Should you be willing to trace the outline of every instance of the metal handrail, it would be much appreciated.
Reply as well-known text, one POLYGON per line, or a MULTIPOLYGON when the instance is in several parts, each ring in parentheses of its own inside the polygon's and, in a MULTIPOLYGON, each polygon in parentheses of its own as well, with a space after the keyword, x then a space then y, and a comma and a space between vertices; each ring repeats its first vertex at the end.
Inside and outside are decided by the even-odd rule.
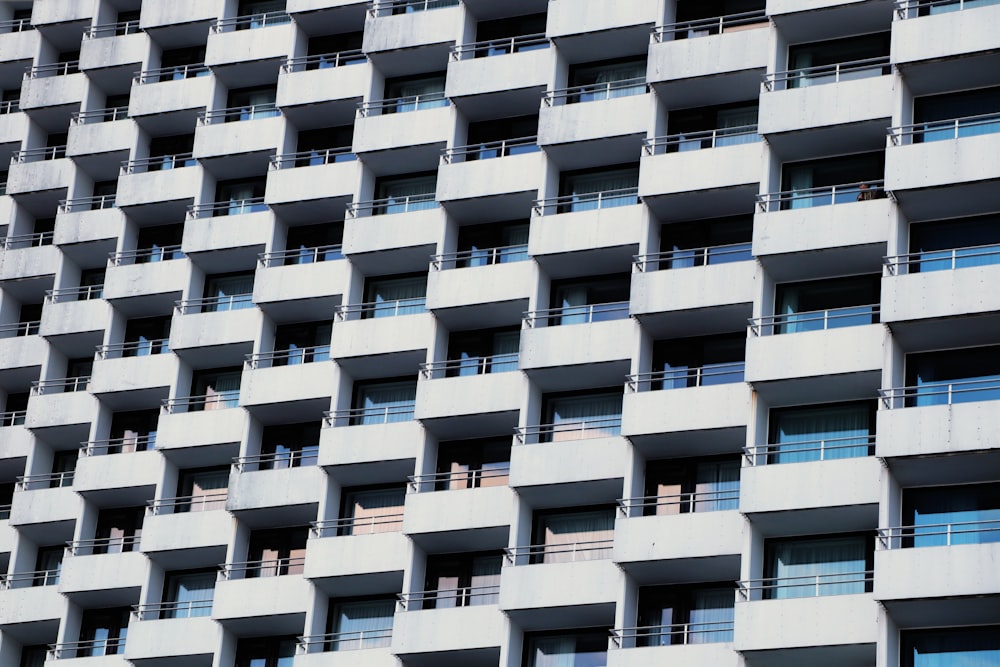
POLYGON ((301 655, 319 652, 352 650, 376 648, 384 648, 390 646, 392 635, 392 628, 390 628, 301 636, 296 638, 297 643, 296 652, 301 655))
POLYGON ((73 212, 102 210, 116 207, 116 194, 106 194, 100 195, 62 200, 59 201, 59 206, 58 211, 61 213, 69 213, 73 212))
POLYGON ((379 317, 386 317, 421 313, 425 312, 426 296, 355 304, 347 304, 336 307, 334 313, 334 321, 345 321, 355 319, 359 316, 375 317, 377 312, 379 317), (401 313, 401 309, 407 311, 401 313))
POLYGON ((187 618, 209 616, 213 607, 213 600, 190 600, 132 605, 132 613, 138 621, 187 618), (194 614, 194 610, 204 610, 200 613, 194 614))
POLYGON ((12 154, 12 162, 17 164, 59 159, 66 157, 66 145, 59 145, 61 146, 44 147, 14 151, 12 154))
POLYGON ((515 352, 513 353, 499 354, 488 356, 446 360, 423 363, 419 364, 421 376, 425 379, 438 379, 446 377, 454 377, 448 371, 462 371, 475 370, 474 374, 478 375, 517 370, 517 365, 519 354, 515 352), (498 365, 503 366, 498 370, 494 367, 498 365))
POLYGON ((128 20, 114 23, 94 25, 84 33, 84 39, 90 39, 101 38, 109 36, 123 36, 142 32, 139 20, 128 20))
POLYGON ((626 376, 626 390, 632 393, 660 389, 694 388, 706 386, 706 379, 712 384, 726 384, 744 382, 745 361, 728 363, 666 370, 633 374, 626 376), (683 387, 678 387, 671 384, 678 381, 685 381, 683 387))
POLYGON ((184 300, 175 302, 175 309, 182 315, 212 312, 226 312, 237 310, 253 308, 255 304, 252 302, 253 293, 248 293, 184 300))
MULTIPOLYGON (((880 312, 880 304, 860 304, 856 306, 851 306, 820 310, 806 311, 753 318, 748 320, 751 331, 756 336, 776 335, 791 332, 776 331, 776 328, 789 325, 799 325, 805 323, 821 322, 822 326, 811 330, 837 328, 841 321, 867 315, 871 315, 871 321, 866 323, 878 323, 880 312)), ((848 324, 843 326, 856 326, 848 324)))
POLYGON ((168 261, 176 259, 182 259, 186 257, 181 250, 181 244, 164 246, 156 248, 149 248, 114 252, 109 254, 109 263, 113 266, 124 266, 147 263, 147 260, 154 258, 160 258, 156 261, 168 261))
POLYGON ((171 352, 168 338, 138 341, 129 341, 120 343, 101 345, 97 347, 97 356, 103 360, 165 354, 171 352))
POLYGON ((160 171, 194 166, 198 163, 191 152, 178 154, 155 156, 131 160, 122 162, 121 171, 122 174, 144 173, 151 171, 160 171))
POLYGON ((103 548, 120 547, 122 552, 134 552, 138 551, 141 540, 141 536, 137 535, 126 535, 113 537, 78 540, 67 542, 67 550, 72 556, 93 555, 107 555, 105 554, 94 554, 94 549, 103 548))
POLYGON ((867 58, 827 65, 821 65, 769 73, 763 77, 763 82, 767 91, 782 90, 787 88, 787 81, 812 80, 822 77, 833 76, 831 83, 840 81, 842 75, 876 68, 880 68, 880 76, 888 73, 887 69, 891 67, 890 56, 880 56, 882 57, 867 58), (779 82, 786 85, 778 88, 779 82))
POLYGON ((555 424, 541 424, 515 428, 515 445, 548 443, 566 440, 574 440, 607 437, 619 435, 622 421, 620 416, 583 420, 576 422, 563 422, 555 424), (574 435, 577 437, 565 437, 574 435))
POLYGON ((72 377, 32 381, 30 393, 33 396, 47 395, 53 393, 67 393, 87 391, 91 377, 90 375, 72 377), (49 390, 60 390, 54 392, 49 390))
POLYGON ((905 19, 920 16, 919 12, 915 10, 939 6, 948 6, 955 5, 957 10, 963 10, 967 9, 966 4, 967 0, 897 0, 895 4, 896 14, 899 19, 905 19))
MULTIPOLYGON (((982 519, 984 520, 964 521, 891 527, 878 529, 878 539, 875 545, 881 550, 929 546, 952 546, 957 543, 952 540, 957 536, 989 534, 1000 532, 1000 519, 982 519), (921 545, 916 543, 919 538, 937 537, 945 536, 945 543, 940 545, 921 545), (903 539, 914 540, 914 544, 904 544, 903 539)), ((958 544, 966 544, 969 542, 958 542, 958 544)))
POLYGON ((199 111, 197 123, 201 125, 211 125, 222 122, 253 120, 278 117, 282 112, 280 108, 274 102, 247 105, 218 109, 199 111))
MULTIPOLYGON (((480 488, 482 479, 509 478, 510 466, 504 467, 474 469, 463 471, 433 473, 408 476, 408 490, 412 493, 431 492, 440 490, 435 488, 439 483, 464 482, 468 484, 465 488, 480 488)), ((440 489, 444 490, 464 490, 462 489, 440 489)))
POLYGON ((103 297, 104 285, 100 284, 47 290, 45 292, 45 300, 49 303, 58 303, 93 300, 101 299, 103 297))
POLYGON ((324 426, 329 427, 337 427, 393 423, 412 419, 415 411, 415 400, 404 404, 365 408, 350 408, 324 412, 324 426))
POLYGON ((9 100, 0 101, 0 115, 4 115, 19 112, 20 110, 20 99, 11 99, 9 100))
POLYGON ((848 202, 837 202, 838 197, 848 196, 848 201, 865 201, 893 196, 884 187, 884 180, 863 181, 829 186, 823 186, 798 190, 790 190, 754 195, 761 212, 767 212, 786 209, 797 201, 803 201, 808 202, 807 208, 848 202), (823 201, 817 202, 817 197, 824 197, 823 201), (829 196, 829 201, 825 201, 825 196, 829 196))
POLYGON ((831 459, 830 452, 837 453, 847 449, 866 447, 866 455, 874 455, 875 434, 856 436, 847 436, 830 438, 779 443, 769 443, 744 447, 744 457, 750 466, 796 462, 802 461, 775 461, 769 460, 775 455, 787 454, 793 456, 816 453, 814 458, 804 459, 808 461, 822 461, 849 457, 833 455, 831 459))
POLYGON ((86 652, 87 657, 102 655, 106 656, 123 654, 126 644, 126 637, 108 637, 108 638, 48 644, 47 660, 56 660, 79 657, 81 652, 86 652), (103 654, 94 654, 95 649, 103 649, 103 654))
POLYGON ((380 199, 357 202, 352 202, 347 205, 346 215, 350 218, 355 218, 425 210, 439 207, 435 192, 398 197, 389 197, 380 199))
POLYGON ((694 513, 710 511, 720 511, 728 508, 719 505, 733 501, 738 503, 740 495, 739 488, 713 491, 691 492, 668 495, 617 499, 619 511, 622 517, 629 518, 643 515, 645 508, 656 507, 677 507, 677 513, 694 513))
POLYGON ((253 573, 252 578, 265 578, 290 574, 289 569, 303 566, 305 562, 305 556, 293 556, 282 558, 226 563, 219 566, 219 580, 236 580, 248 578, 248 573, 253 573))
POLYGON ((152 434, 91 441, 81 443, 80 456, 89 456, 114 455, 120 453, 131 453, 155 450, 156 434, 152 434), (115 452, 109 451, 116 448, 122 451, 115 452), (125 451, 131 447, 132 451, 125 451))
POLYGON ((404 13, 408 13, 407 10, 418 11, 424 11, 455 6, 459 5, 459 0, 374 0, 368 4, 368 12, 373 18, 404 13))
POLYGON ((26 31, 35 29, 30 18, 22 18, 18 19, 15 19, 0 21, 0 33, 4 34, 9 33, 13 33, 26 31))
POLYGON ((476 261, 475 266, 492 265, 520 261, 525 261, 529 259, 527 243, 507 246, 491 248, 482 248, 435 255, 431 256, 431 268, 436 271, 458 268, 470 268, 462 265, 471 261, 476 261))
POLYGON ((0 338, 18 337, 38 334, 40 324, 40 320, 32 320, 34 321, 18 322, 0 325, 0 338), (3 335, 13 333, 13 336, 3 335))
POLYGON ((185 512, 201 512, 225 508, 225 502, 228 497, 228 492, 221 492, 156 499, 147 501, 147 513, 153 516, 177 513, 177 509, 182 507, 185 512))
POLYGON ((313 363, 329 360, 330 345, 314 345, 316 346, 300 347, 246 355, 244 363, 248 369, 264 369, 282 365, 313 363), (285 361, 285 364, 275 364, 276 361, 285 361))
POLYGON ((47 246, 52 244, 54 237, 54 233, 46 231, 37 233, 8 236, 0 238, 0 247, 6 250, 47 246))
POLYGON ((198 77, 198 76, 211 73, 211 69, 203 63, 197 63, 164 67, 137 72, 134 76, 133 82, 137 84, 157 83, 198 77), (164 80, 164 76, 170 76, 172 77, 164 80))
POLYGON ((0 412, 0 427, 11 427, 24 425, 26 417, 26 410, 11 410, 13 411, 0 412))
POLYGON ((627 319, 630 302, 626 301, 604 303, 574 306, 528 311, 524 313, 524 323, 529 328, 536 328, 540 326, 556 326, 569 324, 558 320, 569 317, 575 318, 571 324, 590 323, 603 319, 594 320, 595 315, 609 313, 614 315, 605 319, 627 319), (577 320, 582 315, 583 319, 577 320))
MULTIPOLYGON (((541 216, 557 213, 573 212, 572 207, 578 205, 596 203, 596 209, 634 204, 639 202, 638 187, 630 187, 619 189, 559 196, 545 199, 533 200, 532 215, 541 216), (635 201, 630 200, 635 197, 635 201)), ((592 210, 590 207, 582 210, 592 210)))
POLYGON ((536 150, 540 150, 537 144, 537 135, 515 138, 450 148, 442 150, 442 161, 446 164, 458 163, 466 161, 467 156, 472 155, 479 156, 474 159, 489 159, 511 155, 511 149, 532 147, 536 150))
POLYGON ((79 60, 59 62, 28 67, 25 72, 25 78, 45 78, 53 76, 61 76, 79 73, 79 60))
POLYGON ((0 590, 7 590, 13 588, 20 588, 16 585, 26 581, 31 587, 55 585, 59 583, 61 569, 55 567, 55 569, 21 572, 16 572, 8 574, 0 574, 0 590))
POLYGON ((281 72, 292 73, 310 70, 339 67, 341 66, 368 62, 368 55, 362 49, 354 49, 337 52, 288 58, 281 66, 281 72))
POLYGON ((638 88, 642 86, 642 92, 633 92, 629 95, 620 95, 623 97, 648 93, 649 87, 645 76, 594 84, 588 84, 546 91, 543 96, 543 105, 548 106, 555 106, 559 104, 568 104, 592 101, 603 101, 612 99, 612 92, 638 88), (581 97, 586 94, 596 96, 585 100, 581 97))
POLYGON ((750 137, 749 141, 739 143, 748 143, 761 141, 761 137, 758 133, 757 123, 743 126, 682 133, 651 138, 643 139, 643 154, 647 156, 660 155, 673 152, 681 152, 682 146, 685 151, 692 148, 707 149, 719 147, 719 140, 731 137, 750 137))
POLYGON ((923 385, 898 387, 879 389, 878 392, 885 408, 890 409, 909 407, 913 400, 918 398, 941 397, 945 398, 944 404, 952 405, 956 398, 961 398, 967 395, 973 395, 978 392, 1000 390, 1000 379, 994 378, 983 379, 961 380, 949 382, 936 382, 923 385))
POLYGON ((46 489, 53 488, 60 488, 71 486, 75 477, 75 471, 71 470, 59 472, 17 476, 16 481, 17 488, 24 490, 46 489))
MULTIPOLYGON (((9 520, 12 508, 12 504, 8 503, 0 505, 0 520, 9 520)), ((0 577, 0 582, 2 582, 2 577, 0 577)))
POLYGON ((175 414, 193 412, 192 408, 209 409, 208 406, 216 406, 211 409, 221 409, 238 407, 240 393, 239 389, 221 391, 211 395, 206 395, 170 398, 161 400, 161 409, 168 414, 175 414))
MULTIPOLYGON (((935 250, 884 257, 885 276, 908 275, 910 266, 931 263, 939 264, 945 261, 949 262, 948 270, 955 270, 959 268, 958 263, 959 259, 965 260, 970 258, 1000 256, 1000 244, 989 244, 977 246, 968 246, 946 250, 935 250), (948 254, 942 257, 944 253, 948 254)), ((998 260, 988 264, 1000 263, 1000 257, 998 260)))
POLYGON ((75 125, 81 125, 88 124, 92 122, 110 122, 129 118, 128 113, 129 108, 127 105, 86 111, 74 112, 71 116, 71 123, 75 125))
MULTIPOLYGON (((594 554, 590 557, 585 557, 579 560, 592 560, 610 558, 614 541, 613 537, 608 539, 585 541, 561 544, 541 544, 511 547, 504 548, 505 561, 510 565, 515 566, 529 564, 526 560, 533 560, 540 556, 558 555, 569 554, 569 562, 577 562, 578 556, 594 554)), ((560 560, 559 562, 568 562, 560 560)))
POLYGON ((475 586, 467 586, 450 589, 441 589, 397 594, 397 606, 400 611, 415 611, 422 610, 425 602, 439 600, 454 607, 461 607, 492 604, 496 604, 499 600, 500 584, 475 586))
POLYGON ((726 621, 714 621, 620 628, 610 630, 613 648, 619 649, 636 647, 638 638, 651 643, 647 645, 687 645, 692 643, 727 642, 731 641, 735 625, 733 620, 726 621), (661 638, 668 638, 664 642, 661 638))
POLYGON ((797 597, 819 597, 836 593, 822 593, 822 587, 862 583, 867 585, 874 581, 874 570, 855 572, 820 574, 777 578, 773 577, 737 581, 737 601, 759 600, 767 594, 780 589, 797 588, 814 588, 812 595, 802 595, 797 597), (847 580, 843 577, 853 577, 847 580))
POLYGON ((481 41, 451 46, 450 51, 450 61, 459 61, 468 58, 470 54, 472 58, 487 57, 516 53, 525 47, 549 46, 550 42, 544 33, 534 33, 532 34, 522 35, 499 39, 481 41))
POLYGON ((263 268, 271 268, 279 266, 313 263, 343 259, 341 244, 330 244, 308 248, 301 248, 290 250, 262 253, 258 255, 258 261, 263 268), (307 260, 309 261, 286 262, 287 259, 307 260))
POLYGON ((318 456, 317 445, 313 445, 312 449, 266 454, 251 455, 233 458, 233 465, 237 472, 259 471, 260 464, 268 463, 272 464, 281 462, 289 464, 285 468, 303 467, 307 465, 315 465, 318 456), (313 463, 306 464, 307 459, 313 463))
POLYGON ((668 35, 673 36, 673 40, 719 34, 723 33, 726 28, 751 25, 759 23, 766 23, 768 19, 765 10, 753 11, 663 25, 652 28, 652 42, 657 43, 668 41, 663 38, 668 35), (685 35, 680 38, 676 35, 685 35))
POLYGON ((388 109, 393 109, 388 113, 402 113, 421 110, 421 104, 428 104, 432 106, 426 108, 440 108, 452 104, 443 90, 437 92, 392 98, 375 101, 358 102, 358 114, 362 117, 369 117, 382 115, 388 109), (399 108, 413 104, 412 109, 399 108), (442 101, 446 104, 436 104, 442 101))
POLYGON ((346 536, 345 531, 349 530, 351 536, 376 534, 401 531, 403 523, 403 514, 401 510, 399 513, 376 515, 366 517, 316 521, 310 524, 312 533, 315 537, 320 538, 335 536, 346 536), (369 528, 368 532, 356 532, 360 529, 369 528))
POLYGON ((223 33, 246 29, 254 29, 277 25, 283 25, 291 23, 291 17, 286 11, 273 11, 219 19, 210 26, 210 33, 223 33))
POLYGON ((668 269, 700 267, 713 264, 712 260, 725 259, 723 263, 739 261, 732 257, 739 255, 741 259, 752 259, 752 243, 746 242, 713 246, 681 249, 633 256, 633 261, 639 272, 644 272, 668 269), (664 265, 676 261, 683 262, 689 266, 676 267, 664 265))
POLYGON ((1000 132, 1000 112, 989 113, 962 117, 953 119, 912 124, 887 128, 887 133, 893 145, 912 144, 915 136, 925 140, 927 133, 951 129, 953 134, 949 137, 934 137, 931 141, 960 138, 960 129, 988 125, 996 125, 996 132, 1000 132))
POLYGON ((357 157, 351 146, 344 147, 302 151, 294 153, 280 154, 270 157, 269 168, 273 170, 307 166, 315 166, 319 164, 328 164, 341 162, 356 161, 357 157))

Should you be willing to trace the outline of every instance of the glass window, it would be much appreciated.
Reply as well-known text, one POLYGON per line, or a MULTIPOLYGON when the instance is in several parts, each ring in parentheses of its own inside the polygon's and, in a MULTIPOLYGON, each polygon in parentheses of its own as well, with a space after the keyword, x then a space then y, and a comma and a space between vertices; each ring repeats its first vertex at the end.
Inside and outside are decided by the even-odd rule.
POLYGON ((741 462, 738 458, 721 457, 708 459, 650 461, 646 466, 645 497, 651 501, 643 507, 643 515, 670 515, 684 513, 738 509, 741 462))
POLYGON ((600 508, 569 512, 541 512, 535 516, 534 523, 533 544, 545 547, 532 554, 531 563, 561 563, 602 559, 610 557, 614 530, 615 512, 614 508, 600 508))
POLYGON ((214 570, 201 570, 203 571, 171 572, 165 575, 163 604, 160 617, 166 619, 200 617, 210 616, 214 597, 214 589, 218 572, 214 570))
POLYGON ((772 540, 765 542, 766 571, 763 598, 768 599, 779 599, 863 593, 871 590, 871 584, 865 573, 872 569, 874 543, 870 536, 853 536, 772 540))
POLYGON ((923 129, 916 128, 912 139, 915 143, 994 133, 1000 131, 1000 118, 995 117, 1000 110, 1000 86, 975 90, 919 97, 914 100, 914 124, 926 124, 923 129), (991 118, 972 118, 970 117, 995 116, 991 118), (956 123, 950 122, 957 119, 965 119, 956 123))
POLYGON ((608 629, 600 628, 565 633, 525 634, 525 667, 605 667, 607 661, 608 629))
POLYGON ((620 434, 620 426, 622 399, 622 392, 613 392, 578 395, 548 396, 543 399, 543 422, 551 427, 539 435, 542 442, 561 442, 593 437, 615 436, 620 434))
POLYGON ((906 359, 906 385, 915 389, 907 398, 906 406, 911 407, 1000 399, 1000 346, 993 346, 934 352, 907 354, 906 359))
POLYGON ((781 202, 781 209, 794 209, 854 202, 885 197, 885 191, 878 188, 872 188, 867 184, 881 181, 884 177, 884 151, 788 163, 782 166, 782 190, 790 194, 781 202))
POLYGON ((652 370, 654 374, 651 389, 672 389, 715 385, 742 382, 744 378, 743 363, 745 359, 746 335, 741 333, 658 341, 654 342, 653 363, 652 370))
POLYGON ((275 334, 274 351, 275 355, 271 362, 273 366, 295 365, 329 360, 329 354, 332 331, 332 323, 327 321, 280 325, 276 327, 275 334))
POLYGON ((227 368, 201 371, 195 371, 192 378, 191 396, 196 399, 188 406, 188 410, 193 411, 223 409, 238 406, 242 372, 241 368, 227 368))
POLYGON ((431 209, 436 207, 435 195, 436 189, 436 174, 431 174, 401 177, 381 178, 376 181, 375 198, 378 203, 372 211, 372 215, 381 215, 431 209))
POLYGON ((549 317, 548 325, 563 325, 623 319, 627 318, 631 281, 628 275, 613 275, 596 277, 584 280, 577 279, 552 282, 550 303, 552 309, 557 309, 556 313, 549 317))
POLYGON ((994 214, 960 219, 914 223, 910 225, 909 262, 907 272, 911 273, 966 268, 1000 263, 1000 216, 994 214))
POLYGON ((238 215, 248 213, 267 211, 267 206, 263 200, 265 193, 266 183, 265 179, 258 178, 242 179, 218 182, 216 189, 216 204, 212 214, 216 216, 238 215))
POLYGON ((286 241, 286 248, 285 265, 304 264, 342 259, 341 246, 343 235, 343 222, 336 222, 320 223, 322 224, 289 227, 286 241))
POLYGON ((518 358, 520 335, 520 327, 453 333, 449 338, 448 359, 450 363, 446 373, 447 377, 469 376, 487 373, 496 373, 516 370, 518 366, 518 358))
POLYGON ((776 288, 774 334, 780 334, 822 330, 877 323, 878 315, 875 311, 880 300, 880 276, 857 276, 796 283, 779 284, 776 288))
POLYGON ((139 549, 139 542, 145 511, 145 507, 120 509, 106 509, 100 511, 95 532, 95 543, 92 550, 93 554, 111 554, 136 551, 139 549))
POLYGON ((789 88, 795 88, 888 74, 891 70, 888 64, 848 66, 838 73, 837 65, 885 57, 889 56, 890 33, 873 34, 790 46, 788 56, 789 79, 787 83, 789 88))
POLYGON ((1000 541, 1000 483, 910 489, 903 489, 903 524, 914 527, 903 532, 902 547, 913 547, 987 543, 1000 541))
POLYGON ((36 574, 31 583, 32 586, 40 586, 55 585, 59 583, 61 572, 61 568, 65 551, 65 547, 61 546, 52 546, 48 547, 39 547, 36 557, 35 570, 36 574))
POLYGON ((296 637, 245 638, 238 640, 235 667, 292 667, 296 648, 296 637))
POLYGON ((395 597, 387 599, 377 599, 347 602, 331 601, 330 621, 331 633, 335 636, 331 640, 328 650, 335 651, 387 647, 391 641, 391 633, 396 602, 395 597))
POLYGON ((174 507, 174 512, 207 511, 225 508, 229 480, 230 468, 226 467, 181 471, 177 492, 178 500, 174 507))
POLYGON ((628 166, 621 168, 612 168, 597 170, 590 170, 562 173, 560 180, 560 203, 557 209, 558 214, 637 204, 638 200, 637 194, 639 170, 637 166, 628 166))
POLYGON ((978 627, 935 629, 905 630, 901 632, 900 667, 992 667, 1000 663, 1000 626, 984 626, 978 627))
POLYGON ((404 485, 371 489, 345 490, 342 497, 341 526, 340 535, 363 535, 386 532, 395 532, 401 529, 405 490, 404 485))
POLYGON ((249 308, 253 307, 253 297, 254 273, 244 273, 207 276, 205 282, 204 298, 206 302, 202 305, 202 312, 221 312, 249 308))
POLYGON ((117 412, 113 414, 109 438, 112 442, 108 446, 107 454, 125 453, 136 451, 143 451, 154 448, 157 431, 158 419, 160 411, 156 409, 124 412, 117 412))
POLYGON ((318 457, 321 423, 318 421, 297 424, 265 426, 263 431, 260 456, 265 457, 259 464, 259 469, 264 470, 316 465, 318 457))
POLYGON ((646 90, 646 58, 571 65, 569 75, 569 88, 583 87, 583 89, 567 97, 567 103, 574 103, 617 98, 644 94, 646 90))
POLYGON ((299 574, 303 572, 306 544, 308 533, 308 527, 293 527, 289 528, 253 531, 250 535, 248 550, 248 564, 245 574, 246 578, 268 577, 299 574))
POLYGON ((235 111, 227 114, 225 119, 227 122, 249 120, 274 117, 280 113, 275 105, 276 97, 276 86, 262 86, 258 87, 230 90, 227 101, 227 108, 235 111))
POLYGON ((170 316, 131 319, 126 322, 125 334, 123 342, 125 346, 121 353, 123 357, 144 356, 169 352, 169 336, 172 319, 170 316))
POLYGON ((657 269, 672 269, 721 264, 752 259, 751 245, 753 225, 753 216, 742 215, 731 217, 696 221, 692 223, 663 224, 661 228, 660 253, 670 253, 658 262, 657 269))
POLYGON ((873 442, 875 419, 875 405, 869 401, 836 405, 796 407, 773 409, 770 414, 770 431, 768 463, 789 463, 874 455, 873 442))
POLYGON ((386 424, 407 421, 413 418, 416 389, 416 379, 409 379, 401 381, 362 383, 356 386, 353 413, 350 425, 386 424))
POLYGON ((46 645, 36 645, 34 646, 24 646, 21 650, 21 656, 17 667, 44 667, 46 660, 48 648, 46 645))
POLYGON ((503 556, 502 552, 429 555, 428 557, 425 590, 429 594, 420 608, 427 609, 435 609, 498 604, 500 577, 503 556))
POLYGON ((528 260, 527 246, 529 235, 529 224, 519 221, 514 222, 496 223, 460 227, 457 247, 458 253, 468 253, 456 262, 456 268, 465 268, 528 260))
POLYGON ((365 301, 366 307, 362 312, 362 318, 375 318, 409 314, 421 313, 425 311, 426 286, 427 280, 426 275, 392 278, 379 278, 366 281, 365 290, 365 301))
POLYGON ((85 610, 82 616, 79 639, 80 644, 76 652, 76 658, 105 656, 112 655, 122 655, 125 651, 125 644, 130 613, 130 608, 122 608, 91 610, 85 610))
POLYGON ((635 646, 660 646, 686 644, 698 644, 733 641, 735 591, 731 583, 720 582, 715 584, 700 584, 696 586, 653 586, 640 588, 635 646))
POLYGON ((384 99, 388 102, 395 102, 383 108, 383 113, 400 113, 418 110, 447 106, 448 101, 444 94, 446 76, 443 72, 430 75, 415 77, 386 80, 384 99))
POLYGON ((439 478, 434 488, 439 491, 507 485, 510 461, 511 438, 503 438, 450 442, 443 442, 438 445, 437 471, 439 478))

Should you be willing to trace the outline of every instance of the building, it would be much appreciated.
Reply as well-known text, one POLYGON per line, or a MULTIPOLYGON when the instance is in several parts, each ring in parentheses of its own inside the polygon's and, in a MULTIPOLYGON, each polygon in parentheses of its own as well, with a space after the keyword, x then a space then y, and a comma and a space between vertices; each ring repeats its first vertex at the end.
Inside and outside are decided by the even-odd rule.
POLYGON ((1000 664, 1000 290, 1000 1, 990 0, 374 0, 9 0, 0 4, 0 150, 3 154, 0 268, 0 667, 652 667, 938 667, 1000 664))

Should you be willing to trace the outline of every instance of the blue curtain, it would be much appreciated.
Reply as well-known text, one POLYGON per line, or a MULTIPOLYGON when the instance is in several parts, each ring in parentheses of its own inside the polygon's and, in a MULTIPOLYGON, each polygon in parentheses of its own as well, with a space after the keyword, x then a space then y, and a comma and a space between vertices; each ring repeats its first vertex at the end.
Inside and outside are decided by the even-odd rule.
POLYGON ((769 565, 770 592, 765 596, 774 599, 782 599, 858 593, 865 593, 865 583, 859 573, 866 571, 866 537, 844 537, 789 541, 773 545, 772 561, 769 565))
POLYGON ((734 622, 734 613, 735 591, 731 588, 696 590, 693 595, 693 603, 690 612, 689 621, 691 625, 691 631, 688 637, 688 643, 693 644, 724 642, 733 641, 733 632, 731 624, 727 629, 726 625, 734 622))
POLYGON ((730 510, 738 509, 741 465, 739 460, 714 463, 698 463, 696 470, 696 493, 695 512, 709 511, 730 510))
POLYGON ((360 391, 360 403, 358 407, 363 409, 364 413, 359 416, 359 424, 377 424, 407 421, 411 419, 413 412, 412 407, 415 399, 416 383, 408 381, 382 384, 365 387, 360 391))
POLYGON ((801 409, 779 413, 777 417, 776 439, 769 463, 791 463, 824 459, 835 459, 867 456, 869 451, 869 427, 870 413, 867 405, 851 405, 801 409))
POLYGON ((164 602, 177 603, 174 609, 164 610, 163 618, 181 618, 210 616, 212 609, 210 604, 214 598, 214 588, 216 581, 216 575, 212 572, 180 576, 173 580, 172 584, 171 599, 164 602))

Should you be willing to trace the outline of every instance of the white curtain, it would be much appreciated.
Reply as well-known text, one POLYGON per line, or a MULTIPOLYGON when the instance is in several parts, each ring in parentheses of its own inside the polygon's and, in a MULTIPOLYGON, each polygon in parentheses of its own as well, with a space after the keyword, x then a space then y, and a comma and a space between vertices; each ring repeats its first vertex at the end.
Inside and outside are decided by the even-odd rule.
POLYGON ((740 460, 715 463, 698 463, 696 470, 696 497, 694 510, 697 512, 708 511, 733 510, 738 508, 739 500, 740 476, 740 460))
POLYGON ((867 456, 869 449, 869 423, 870 415, 867 406, 857 405, 797 410, 780 414, 778 424, 776 450, 771 456, 770 463, 790 463, 823 459, 835 459, 867 456))
POLYGON ((238 405, 241 376, 240 372, 220 373, 215 380, 206 388, 204 409, 209 410, 235 407, 238 405))
POLYGON ((436 187, 436 177, 431 175, 426 177, 412 178, 385 183, 380 187, 377 199, 386 201, 381 206, 375 209, 374 214, 390 214, 434 208, 436 204, 433 197, 436 187))
POLYGON ((606 94, 604 88, 592 94, 594 99, 605 99, 605 96, 610 99, 642 94, 645 92, 645 82, 625 87, 616 87, 614 83, 634 79, 644 79, 646 74, 646 62, 635 62, 609 67, 598 73, 596 80, 596 84, 611 84, 611 89, 606 94))
POLYGON ((781 599, 857 593, 866 592, 862 574, 866 569, 866 537, 846 537, 795 541, 775 544, 771 566, 772 585, 770 598, 781 599))
POLYGON ((530 225, 518 225, 504 230, 503 235, 503 244, 508 247, 515 246, 524 246, 523 249, 511 250, 500 256, 499 263, 508 263, 522 261, 528 259, 527 246, 529 238, 530 225))
POLYGON ((203 617, 211 615, 211 603, 214 598, 214 588, 217 576, 212 572, 180 576, 173 580, 171 594, 173 599, 164 602, 178 603, 163 612, 163 618, 176 618, 203 617))
POLYGON ((740 128, 758 124, 758 111, 757 107, 723 110, 718 112, 718 130, 716 142, 716 147, 752 143, 758 140, 756 133, 734 135, 726 131, 735 128, 740 128))
POLYGON ((637 202, 636 194, 620 194, 615 196, 598 198, 598 193, 637 188, 638 184, 638 171, 634 169, 624 169, 594 174, 577 176, 572 179, 569 193, 572 197, 568 212, 573 212, 633 204, 637 202))
POLYGON ((334 632, 344 637, 333 642, 332 650, 348 650, 388 646, 390 640, 388 631, 392 629, 395 601, 390 599, 340 604, 337 609, 334 632))
POLYGON ((494 334, 492 352, 494 359, 490 368, 490 373, 513 371, 518 368, 518 360, 520 336, 520 331, 506 332, 494 334))
POLYGON ((203 308, 204 312, 219 312, 253 307, 252 296, 254 281, 253 273, 244 275, 210 279, 206 288, 205 299, 219 299, 219 303, 206 303, 203 308), (224 297, 235 297, 230 299, 224 297))
POLYGON ((415 278, 383 280, 369 286, 368 301, 374 304, 364 315, 375 318, 423 312, 424 306, 423 299, 426 295, 426 278, 422 277, 415 278))
POLYGON ((620 431, 620 427, 606 423, 600 423, 584 432, 580 427, 581 422, 597 422, 621 417, 622 396, 618 394, 602 394, 595 396, 570 397, 553 400, 551 407, 551 422, 553 426, 551 437, 552 442, 572 440, 593 436, 597 430, 604 435, 617 435, 620 431))
POLYGON ((389 383, 365 387, 361 390, 359 407, 365 411, 359 418, 359 424, 377 424, 407 421, 412 418, 412 407, 415 399, 416 383, 412 382, 405 382, 389 383))
POLYGON ((546 517, 544 521, 544 544, 546 548, 542 563, 559 563, 600 559, 608 557, 610 548, 587 543, 613 539, 614 526, 614 511, 600 511, 584 512, 546 517))
POLYGON ((531 667, 574 667, 576 663, 576 640, 571 637, 549 637, 536 639, 534 643, 534 650, 531 656, 532 660, 531 667))
POLYGON ((443 96, 445 85, 444 78, 431 78, 402 83, 393 93, 399 100, 393 107, 386 107, 386 111, 398 113, 444 106, 448 104, 447 98, 443 96))
POLYGON ((689 620, 692 627, 688 639, 688 643, 694 644, 724 642, 733 641, 733 630, 724 625, 734 621, 734 613, 735 591, 730 588, 719 588, 694 591, 689 620))
POLYGON ((349 518, 354 520, 348 534, 354 535, 371 534, 398 530, 399 525, 387 520, 383 517, 397 515, 402 512, 405 498, 405 489, 401 488, 388 489, 353 493, 348 499, 349 518))

